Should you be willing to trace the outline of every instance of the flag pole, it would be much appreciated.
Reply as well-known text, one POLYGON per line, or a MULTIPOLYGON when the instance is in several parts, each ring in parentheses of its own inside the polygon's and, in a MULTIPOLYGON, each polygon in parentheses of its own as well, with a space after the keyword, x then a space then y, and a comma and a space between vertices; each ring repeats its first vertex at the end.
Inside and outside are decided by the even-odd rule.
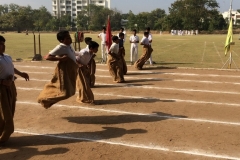
MULTIPOLYGON (((231 43, 229 48, 230 48, 230 57, 229 58, 231 59, 229 60, 229 69, 231 69, 231 65, 232 65, 232 51, 231 48, 233 48, 231 47, 232 44, 231 43)), ((229 11, 230 13, 229 13, 229 24, 230 24, 230 20, 232 22, 232 2, 233 0, 230 1, 230 11, 229 11)), ((233 32, 233 31, 232 31, 233 32)), ((233 33, 232 33, 233 34, 233 33)))

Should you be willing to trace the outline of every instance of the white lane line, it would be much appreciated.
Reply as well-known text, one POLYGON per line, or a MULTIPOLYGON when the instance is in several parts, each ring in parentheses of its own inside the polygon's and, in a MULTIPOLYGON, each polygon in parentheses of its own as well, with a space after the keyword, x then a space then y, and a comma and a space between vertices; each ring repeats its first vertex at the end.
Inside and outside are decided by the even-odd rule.
POLYGON ((23 130, 17 129, 15 132, 15 133, 31 135, 48 137, 61 139, 76 140, 81 141, 85 141, 101 143, 112 145, 122 146, 126 147, 142 149, 153 150, 164 152, 168 152, 185 154, 194 156, 198 156, 212 158, 229 159, 236 160, 240 160, 240 157, 235 157, 226 155, 222 155, 214 153, 210 153, 209 151, 203 151, 199 152, 198 149, 193 149, 193 151, 189 150, 182 150, 172 149, 157 145, 154 144, 148 145, 136 143, 132 143, 123 141, 117 142, 119 141, 101 140, 97 140, 90 137, 91 138, 76 137, 70 136, 66 134, 66 135, 59 133, 62 135, 54 134, 48 134, 25 131, 23 130))
MULTIPOLYGON (((223 81, 225 82, 217 81, 208 81, 194 80, 184 79, 186 80, 180 79, 172 79, 168 78, 170 79, 158 78, 150 78, 134 77, 126 76, 125 79, 131 79, 144 80, 163 81, 167 81, 182 82, 190 82, 199 83, 214 84, 225 84, 240 85, 240 82, 231 82, 223 81)), ((50 79, 48 80, 44 79, 40 79, 32 78, 29 80, 34 81, 43 81, 47 82, 51 80, 50 79)), ((111 78, 111 76, 98 75, 94 75, 97 77, 104 78, 111 78)), ((25 80, 21 78, 17 80, 25 81, 25 80)))
MULTIPOLYGON (((223 103, 219 102, 205 101, 188 100, 171 98, 168 99, 152 97, 133 96, 121 95, 110 93, 112 94, 106 94, 98 93, 94 92, 94 95, 103 96, 107 96, 120 97, 132 99, 140 99, 155 100, 169 102, 180 102, 184 103, 201 104, 205 104, 218 105, 227 106, 240 107, 240 104, 238 103, 223 103)), ((37 88, 29 88, 17 87, 17 89, 22 90, 28 90, 28 91, 32 90, 36 90, 40 91, 43 89, 37 88)), ((75 93, 78 94, 78 92, 75 93)))
MULTIPOLYGON (((127 71, 130 73, 144 73, 148 74, 146 73, 152 74, 167 75, 182 76, 190 76, 205 77, 218 77, 233 78, 240 78, 240 75, 226 75, 210 74, 204 74, 188 73, 170 73, 158 72, 138 71, 140 72, 132 71, 127 71)), ((53 71, 45 72, 38 72, 26 71, 22 71, 25 72, 33 74, 53 74, 53 71)), ((100 71, 109 72, 108 70, 99 69, 97 69, 97 71, 100 70, 100 71)), ((128 77, 128 75, 124 76, 127 77, 128 77)))
MULTIPOLYGON (((103 85, 116 86, 128 88, 137 88, 146 89, 163 90, 172 90, 176 91, 193 92, 207 93, 222 94, 231 94, 236 95, 240 94, 240 92, 229 91, 215 90, 216 91, 212 90, 208 90, 192 89, 183 89, 179 88, 163 87, 157 87, 145 86, 141 86, 130 84, 117 84, 101 83, 96 83, 96 85, 103 85)), ((20 86, 19 88, 21 88, 20 86)))
MULTIPOLYGON (((161 118, 173 120, 177 120, 190 121, 201 123, 209 123, 221 125, 225 125, 240 126, 240 122, 229 122, 223 121, 211 120, 203 119, 191 118, 176 116, 162 116, 154 113, 154 114, 139 113, 126 111, 117 110, 109 109, 105 109, 89 107, 82 106, 78 105, 78 106, 58 104, 54 104, 54 108, 55 107, 63 108, 61 107, 68 108, 72 108, 76 109, 89 110, 103 112, 112 113, 121 114, 125 114, 134 115, 150 117, 161 118)), ((17 104, 28 105, 39 105, 40 107, 40 104, 34 102, 22 101, 17 101, 17 104)))
POLYGON ((205 40, 204 47, 202 57, 201 63, 203 63, 204 59, 204 57, 206 49, 206 42, 205 40))
POLYGON ((223 59, 222 59, 218 50, 215 44, 215 42, 213 42, 214 47, 218 55, 222 62, 222 64, 224 64, 223 59))
POLYGON ((154 100, 169 102, 180 102, 184 103, 201 104, 205 104, 218 105, 227 106, 240 107, 240 104, 236 103, 222 103, 218 102, 204 101, 189 100, 175 99, 174 98, 170 99, 163 98, 159 99, 161 98, 149 97, 133 96, 122 95, 110 94, 95 93, 94 91, 94 95, 105 96, 121 97, 125 98, 134 99, 141 99, 154 100))

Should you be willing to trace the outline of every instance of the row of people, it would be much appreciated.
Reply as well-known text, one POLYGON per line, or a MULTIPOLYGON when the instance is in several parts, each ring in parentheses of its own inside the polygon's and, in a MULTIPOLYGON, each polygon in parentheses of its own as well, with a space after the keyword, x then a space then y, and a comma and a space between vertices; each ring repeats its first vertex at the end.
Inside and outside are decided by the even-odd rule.
MULTIPOLYGON (((137 60, 138 58, 138 45, 140 41, 139 36, 137 34, 137 30, 135 29, 132 30, 132 35, 130 36, 129 41, 131 43, 130 48, 130 62, 132 66, 137 60)), ((107 60, 106 42, 106 27, 104 27, 103 26, 102 31, 98 36, 101 40, 101 49, 102 63, 105 63, 107 60)), ((148 37, 149 41, 149 45, 151 45, 152 41, 152 35, 150 31, 150 27, 148 27, 144 30, 147 32, 149 32, 149 36, 148 37)), ((124 43, 126 39, 126 31, 125 33, 124 28, 121 28, 119 33, 118 36, 120 39, 119 34, 122 33, 124 34, 124 43)), ((153 65, 152 54, 149 58, 149 61, 150 65, 153 65)), ((144 36, 143 37, 144 39, 144 36)))

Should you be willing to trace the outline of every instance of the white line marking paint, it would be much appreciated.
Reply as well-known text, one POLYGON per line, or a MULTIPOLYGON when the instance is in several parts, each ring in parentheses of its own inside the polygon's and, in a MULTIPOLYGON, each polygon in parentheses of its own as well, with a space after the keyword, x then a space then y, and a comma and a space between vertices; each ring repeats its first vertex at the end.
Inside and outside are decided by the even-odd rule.
POLYGON ((148 145, 136 143, 131 143, 123 141, 119 142, 115 141, 102 140, 98 140, 90 138, 73 137, 71 136, 65 135, 49 134, 37 133, 21 130, 17 129, 15 132, 15 133, 31 135, 48 137, 62 139, 74 140, 83 141, 87 141, 91 142, 102 143, 112 145, 122 146, 126 147, 142 149, 153 150, 164 152, 168 152, 185 154, 189 155, 205 157, 211 158, 230 159, 235 160, 239 160, 240 158, 238 157, 234 157, 226 155, 221 155, 213 153, 208 153, 208 151, 204 151, 200 152, 195 149, 195 151, 190 151, 192 150, 187 151, 183 150, 175 150, 157 145, 148 145))
MULTIPOLYGON (((127 71, 130 73, 142 73, 151 74, 168 75, 183 76, 190 76, 205 77, 218 77, 233 78, 240 78, 240 75, 225 75, 209 74, 204 74, 188 73, 173 73, 159 72, 143 71, 127 71)), ((25 72, 33 74, 53 74, 53 71, 45 72, 38 72, 26 71, 22 71, 25 72)), ((110 71, 102 69, 97 69, 97 71, 101 71, 108 72, 110 71)), ((128 75, 124 76, 127 77, 128 77, 128 75)))
POLYGON ((204 47, 202 57, 201 63, 203 63, 204 59, 204 57, 206 49, 206 42, 205 40, 204 47))
POLYGON ((223 59, 222 59, 218 50, 215 44, 215 42, 213 42, 214 47, 218 55, 222 62, 222 64, 224 64, 223 59))
MULTIPOLYGON (((62 108, 60 107, 70 108, 86 110, 90 110, 94 111, 105 112, 110 113, 123 114, 135 115, 142 116, 152 117, 161 118, 173 120, 179 120, 190 121, 202 123, 207 123, 218 124, 225 125, 240 126, 240 122, 229 122, 213 120, 200 119, 194 118, 189 118, 174 116, 163 116, 156 114, 155 114, 137 113, 133 112, 117 110, 103 109, 100 108, 86 107, 78 105, 78 106, 65 105, 59 104, 54 104, 54 107, 57 107, 62 108)), ((40 104, 32 102, 22 101, 17 101, 17 104, 28 105, 39 105, 40 107, 40 104)))
MULTIPOLYGON (((158 87, 144 86, 140 86, 129 84, 116 84, 100 83, 96 83, 96 85, 102 85, 117 86, 127 88, 137 88, 146 89, 163 90, 172 90, 176 91, 193 92, 207 93, 222 94, 231 94, 236 95, 240 94, 240 92, 229 91, 215 90, 216 91, 210 90, 190 89, 173 88, 167 87, 158 87)), ((24 88, 20 87, 17 88, 24 90, 24 88)))
MULTIPOLYGON (((133 77, 127 76, 129 77, 125 77, 125 79, 131 79, 146 80, 162 81, 168 81, 183 82, 190 82, 199 83, 214 84, 225 84, 240 85, 240 83, 236 82, 231 82, 223 81, 225 82, 217 81, 204 81, 198 80, 178 79, 171 79, 155 78, 147 78, 137 77, 133 77)), ((29 80, 34 81, 43 81, 47 82, 51 80, 49 79, 50 80, 44 79, 40 79, 32 78, 29 80)), ((97 77, 104 78, 111 78, 111 76, 98 75, 94 75, 97 77)), ((17 80, 25 81, 26 80, 21 78, 17 80)))
MULTIPOLYGON (((106 94, 98 93, 94 92, 94 95, 104 96, 108 96, 121 97, 132 99, 146 99, 153 100, 166 101, 181 102, 197 104, 205 104, 218 105, 227 106, 240 107, 240 104, 236 103, 224 103, 208 101, 201 101, 191 100, 187 100, 171 98, 167 99, 165 97, 165 99, 153 97, 149 97, 135 96, 119 95, 111 93, 113 94, 106 94)), ((43 89, 37 88, 29 88, 17 87, 17 89, 22 90, 36 90, 40 91, 43 89)), ((78 94, 77 91, 76 94, 78 94)))

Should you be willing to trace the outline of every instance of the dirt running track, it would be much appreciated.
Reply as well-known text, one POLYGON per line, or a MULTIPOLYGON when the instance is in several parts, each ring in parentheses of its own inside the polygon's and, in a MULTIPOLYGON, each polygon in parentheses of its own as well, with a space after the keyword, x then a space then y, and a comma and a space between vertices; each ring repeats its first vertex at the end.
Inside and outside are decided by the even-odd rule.
POLYGON ((36 103, 36 98, 46 82, 50 80, 56 63, 46 62, 16 62, 15 67, 22 71, 28 72, 30 76, 30 81, 26 82, 21 78, 17 78, 18 99, 15 119, 15 132, 7 144, 0 148, 0 160, 7 160, 13 159, 20 160, 32 159, 69 160, 93 160, 97 159, 110 160, 178 160, 195 159, 199 160, 206 159, 240 159, 240 71, 196 69, 172 69, 150 68, 137 72, 133 67, 129 66, 129 71, 125 78, 128 83, 120 84, 113 83, 106 66, 98 64, 96 86, 93 90, 98 105, 88 105, 80 104, 75 101, 77 95, 58 103, 46 110, 36 103))

